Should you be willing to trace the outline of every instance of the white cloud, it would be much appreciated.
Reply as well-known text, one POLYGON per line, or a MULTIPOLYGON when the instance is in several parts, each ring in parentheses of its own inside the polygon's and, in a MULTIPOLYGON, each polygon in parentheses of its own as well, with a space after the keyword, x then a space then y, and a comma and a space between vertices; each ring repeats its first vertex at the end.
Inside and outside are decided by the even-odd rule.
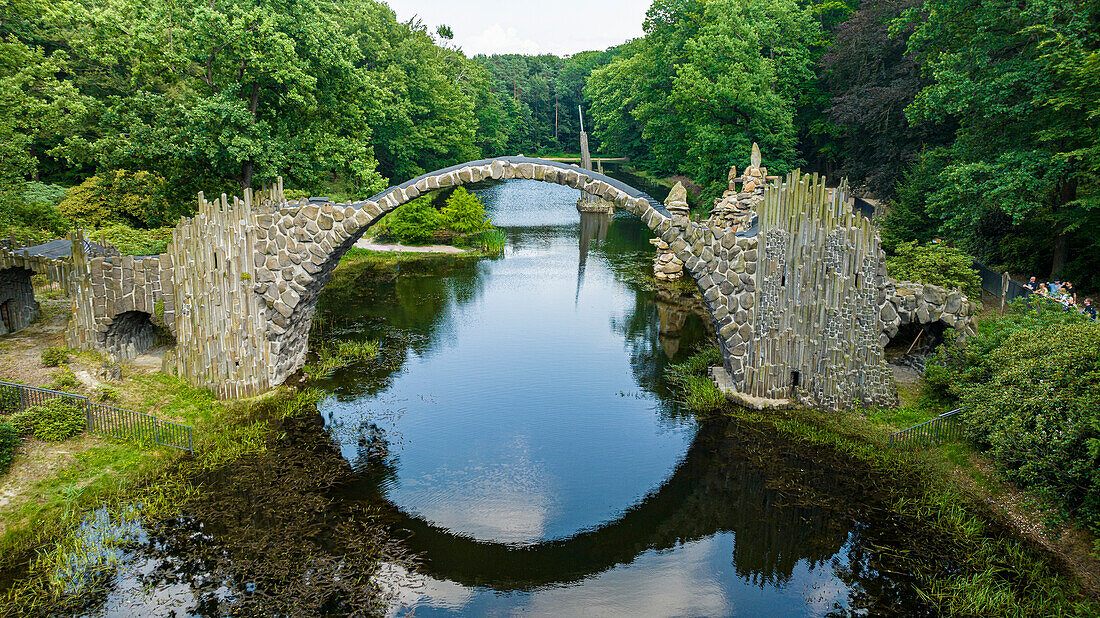
POLYGON ((481 35, 471 37, 466 45, 462 46, 467 53, 471 55, 482 53, 488 54, 499 53, 513 53, 531 55, 536 55, 541 52, 539 44, 532 40, 521 38, 516 28, 510 27, 506 29, 496 23, 482 31, 481 35))
POLYGON ((533 4, 506 4, 498 2, 459 0, 386 0, 401 21, 417 17, 433 32, 437 26, 445 24, 451 27, 455 36, 454 43, 463 49, 467 55, 502 53, 547 53, 566 55, 589 50, 602 50, 643 35, 642 23, 652 0, 557 0, 552 4, 537 6, 533 4))

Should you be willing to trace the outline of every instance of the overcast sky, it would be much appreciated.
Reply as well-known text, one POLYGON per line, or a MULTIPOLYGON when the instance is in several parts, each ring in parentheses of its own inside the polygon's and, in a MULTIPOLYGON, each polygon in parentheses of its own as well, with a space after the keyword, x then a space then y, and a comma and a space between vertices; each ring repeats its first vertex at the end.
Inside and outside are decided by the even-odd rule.
POLYGON ((532 54, 547 53, 566 55, 589 50, 602 50, 642 35, 642 22, 652 0, 558 0, 536 3, 529 0, 517 2, 474 0, 386 0, 402 22, 417 15, 433 33, 438 25, 447 24, 454 32, 454 42, 471 57, 477 54, 510 53, 532 54))

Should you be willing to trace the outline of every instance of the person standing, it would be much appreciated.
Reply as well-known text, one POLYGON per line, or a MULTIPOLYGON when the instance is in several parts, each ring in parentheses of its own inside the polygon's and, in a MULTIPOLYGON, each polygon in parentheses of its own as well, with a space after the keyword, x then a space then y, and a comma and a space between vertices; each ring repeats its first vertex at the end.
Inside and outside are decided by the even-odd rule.
POLYGON ((1093 304, 1092 298, 1086 298, 1084 302, 1083 312, 1088 315, 1091 320, 1097 320, 1097 308, 1093 304))
POLYGON ((1036 276, 1031 276, 1028 282, 1024 286, 1033 292, 1037 292, 1039 284, 1036 276))
POLYGON ((1063 285, 1062 291, 1064 295, 1068 297, 1069 304, 1076 305, 1077 303, 1077 297, 1074 286, 1071 281, 1066 281, 1063 285))

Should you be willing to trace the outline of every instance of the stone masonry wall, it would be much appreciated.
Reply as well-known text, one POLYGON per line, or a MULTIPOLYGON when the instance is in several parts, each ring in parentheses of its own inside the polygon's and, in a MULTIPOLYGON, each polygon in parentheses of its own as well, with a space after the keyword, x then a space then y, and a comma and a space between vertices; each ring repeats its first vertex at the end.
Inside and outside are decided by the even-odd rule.
POLYGON ((115 322, 119 316, 135 312, 146 315, 149 321, 163 324, 172 331, 172 314, 170 301, 162 292, 162 267, 165 256, 137 258, 109 252, 108 256, 87 257, 82 239, 76 238, 73 243, 72 266, 74 274, 73 315, 66 333, 67 346, 78 349, 105 349, 119 360, 126 360, 147 349, 147 338, 139 336, 128 337, 124 334, 133 330, 128 323, 116 327, 115 322))
POLYGON ((29 325, 38 316, 39 304, 34 297, 32 278, 35 275, 44 275, 50 281, 59 283, 63 291, 69 292, 71 281, 71 272, 70 263, 66 260, 49 259, 45 257, 25 254, 18 246, 13 248, 0 250, 0 304, 7 303, 8 324, 4 325, 0 320, 0 335, 18 331, 29 325))
POLYGON ((0 335, 13 333, 23 329, 37 318, 39 310, 39 304, 35 299, 31 278, 35 272, 24 268, 16 267, 11 267, 0 270, 0 317, 0 335))
MULTIPOLYGON (((530 179, 578 188, 639 217, 656 235, 660 246, 696 281, 714 326, 726 373, 733 389, 763 399, 789 396, 791 367, 807 375, 804 402, 837 409, 853 398, 880 400, 888 395, 881 350, 896 321, 937 319, 958 327, 971 309, 966 301, 933 290, 900 284, 889 288, 875 234, 866 221, 825 219, 812 243, 799 230, 803 212, 787 208, 783 224, 767 225, 768 215, 736 207, 733 219, 723 215, 701 223, 690 220, 678 191, 670 194, 667 206, 601 175, 559 163, 516 157, 473 162, 424 175, 363 201, 339 205, 322 199, 286 201, 280 182, 269 190, 207 201, 200 193, 198 214, 179 223, 166 253, 153 258, 86 258, 74 243, 75 310, 68 335, 72 347, 112 347, 128 354, 148 343, 146 321, 163 324, 177 339, 176 350, 164 356, 164 369, 226 397, 254 396, 279 384, 305 364, 311 323, 319 295, 345 252, 381 217, 416 197, 436 190, 488 180, 530 179), (811 248, 821 254, 793 295, 782 269, 811 248), (772 322, 790 313, 806 355, 778 343, 772 322), (820 302, 837 310, 822 316, 803 310, 820 302), (823 278, 807 275, 839 268, 843 275, 823 278), (762 232, 744 227, 760 214, 762 232), (813 349, 814 337, 826 342, 813 349), (811 378, 816 367, 822 377, 811 378)), ((757 151, 734 198, 737 203, 766 204, 770 195, 787 195, 798 180, 766 186, 757 151)), ((822 182, 814 198, 794 205, 826 204, 822 182)), ((827 212, 841 212, 840 202, 831 199, 827 212)))

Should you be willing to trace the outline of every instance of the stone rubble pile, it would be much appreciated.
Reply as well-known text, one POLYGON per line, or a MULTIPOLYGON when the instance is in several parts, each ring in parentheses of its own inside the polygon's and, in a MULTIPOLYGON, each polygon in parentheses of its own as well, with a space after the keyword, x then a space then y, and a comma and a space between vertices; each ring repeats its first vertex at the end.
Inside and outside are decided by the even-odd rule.
POLYGON ((750 228, 756 215, 756 206, 762 201, 766 182, 777 180, 778 176, 768 176, 766 168, 762 166, 760 149, 755 143, 752 150, 750 165, 739 178, 736 166, 732 167, 728 175, 729 187, 716 202, 708 222, 711 226, 736 230, 746 230, 750 228), (739 190, 737 184, 741 185, 739 190))

